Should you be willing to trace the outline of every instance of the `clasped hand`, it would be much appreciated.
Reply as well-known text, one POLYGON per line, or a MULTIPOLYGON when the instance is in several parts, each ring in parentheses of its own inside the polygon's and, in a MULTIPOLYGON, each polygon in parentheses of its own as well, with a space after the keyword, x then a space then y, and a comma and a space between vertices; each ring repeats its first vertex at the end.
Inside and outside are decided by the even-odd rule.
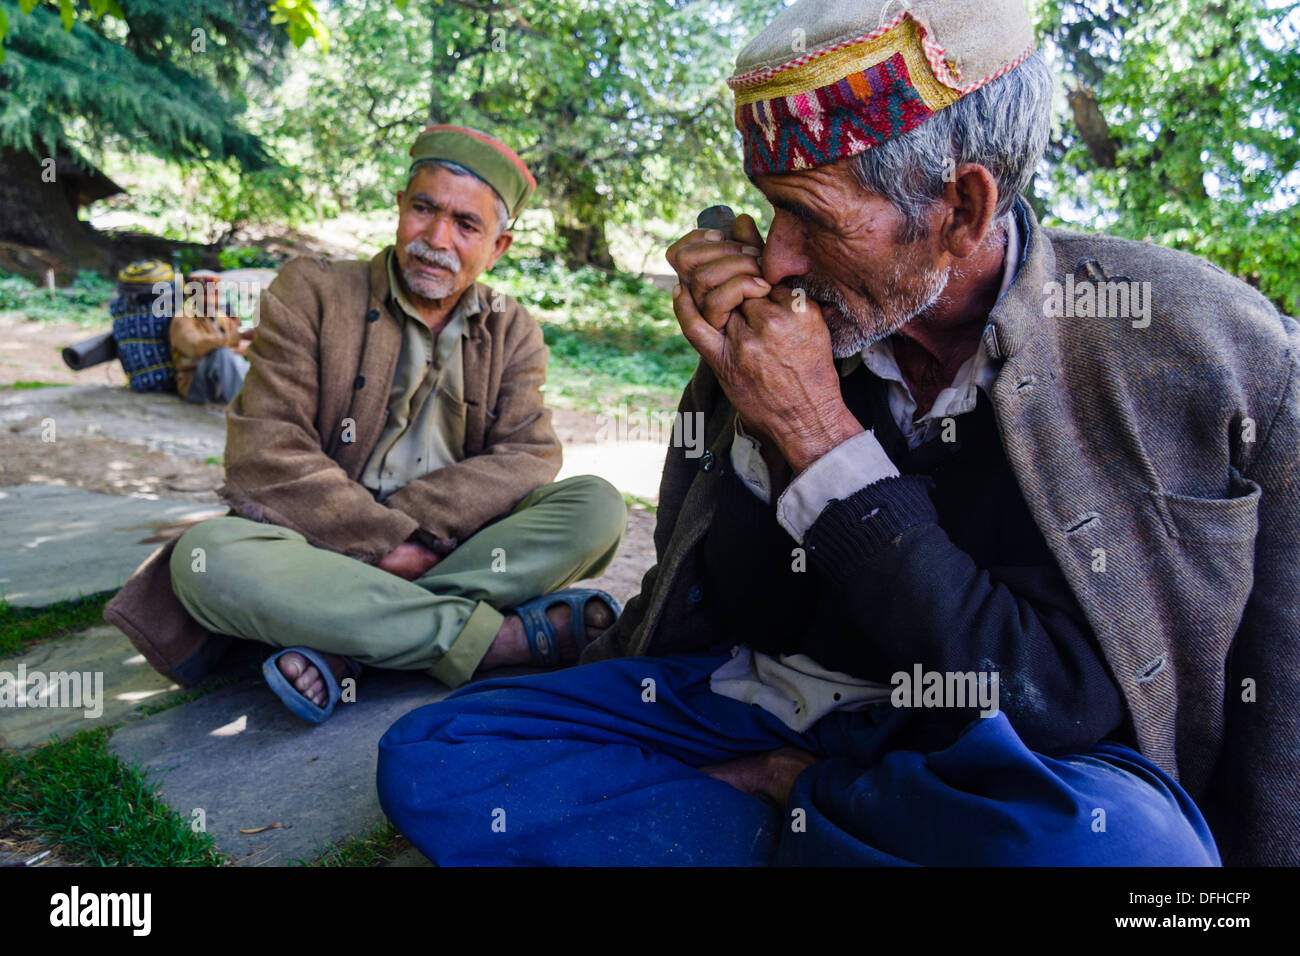
POLYGON ((667 258, 681 281, 673 293, 674 310, 684 335, 712 370, 748 433, 779 454, 797 474, 837 445, 863 430, 843 403, 828 330, 819 307, 801 289, 769 284, 763 277, 760 261, 763 243, 753 218, 743 215, 737 218, 733 240, 725 240, 718 231, 694 230, 668 248, 667 258))

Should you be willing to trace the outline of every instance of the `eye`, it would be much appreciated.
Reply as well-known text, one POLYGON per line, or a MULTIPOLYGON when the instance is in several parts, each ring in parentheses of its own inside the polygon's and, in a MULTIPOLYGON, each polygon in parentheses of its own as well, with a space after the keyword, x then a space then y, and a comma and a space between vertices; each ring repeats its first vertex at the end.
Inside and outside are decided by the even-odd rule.
POLYGON ((467 220, 460 220, 459 223, 462 229, 463 230, 469 233, 477 233, 479 230, 473 223, 467 220))

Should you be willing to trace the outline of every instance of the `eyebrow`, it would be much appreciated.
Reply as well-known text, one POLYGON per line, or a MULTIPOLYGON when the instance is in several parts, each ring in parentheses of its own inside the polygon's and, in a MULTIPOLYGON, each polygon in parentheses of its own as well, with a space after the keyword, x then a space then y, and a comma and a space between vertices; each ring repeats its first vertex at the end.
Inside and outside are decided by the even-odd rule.
POLYGON ((788 212, 804 222, 825 228, 827 225, 824 220, 805 206, 797 201, 782 199, 769 199, 770 204, 775 208, 788 212))
MULTIPOLYGON (((409 200, 411 204, 421 202, 432 207, 437 211, 445 208, 424 192, 417 192, 411 196, 409 200)), ((452 210, 452 214, 457 218, 463 221, 467 221, 477 226, 483 226, 483 220, 476 213, 460 210, 452 210)))

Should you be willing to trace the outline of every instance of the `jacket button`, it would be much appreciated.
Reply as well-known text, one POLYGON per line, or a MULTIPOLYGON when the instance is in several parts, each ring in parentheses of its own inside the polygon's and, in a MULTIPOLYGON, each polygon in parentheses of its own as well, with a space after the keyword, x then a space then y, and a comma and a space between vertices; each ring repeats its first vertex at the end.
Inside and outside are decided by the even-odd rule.
POLYGON ((364 376, 358 375, 354 381, 354 389, 360 389, 364 387, 365 381, 364 376))
POLYGON ((367 322, 373 322, 378 320, 380 312, 374 308, 366 312, 365 318, 367 322))
POLYGON ((692 604, 697 604, 701 602, 703 595, 701 587, 697 584, 697 585, 692 586, 688 593, 688 601, 692 604))
POLYGON ((712 471, 715 464, 715 454, 710 450, 706 450, 701 459, 701 469, 706 472, 712 471))

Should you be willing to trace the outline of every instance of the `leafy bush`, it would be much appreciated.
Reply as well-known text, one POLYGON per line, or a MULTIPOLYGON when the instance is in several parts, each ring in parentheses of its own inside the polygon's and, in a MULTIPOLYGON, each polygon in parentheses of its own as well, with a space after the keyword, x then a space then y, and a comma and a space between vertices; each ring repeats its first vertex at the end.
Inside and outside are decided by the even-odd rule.
POLYGON ((499 262, 485 282, 512 295, 538 319, 551 352, 547 389, 548 401, 557 405, 607 413, 626 400, 671 409, 695 369, 698 356, 680 333, 668 293, 635 276, 611 275, 589 268, 571 271, 560 263, 539 259, 518 259, 499 262))
POLYGON ((34 289, 34 285, 24 277, 7 275, 0 279, 0 310, 14 310, 19 309, 24 298, 34 289))
POLYGON ((72 322, 83 326, 104 325, 110 321, 107 306, 114 293, 114 283, 89 270, 81 270, 74 281, 65 287, 52 290, 34 284, 22 276, 0 274, 0 310, 20 311, 29 320, 55 322, 72 322))
POLYGON ((255 246, 228 246, 219 251, 218 257, 223 270, 247 268, 278 268, 283 264, 281 259, 255 246))
POLYGON ((202 264, 202 252, 194 248, 182 247, 175 253, 175 266, 182 274, 187 274, 200 268, 202 264))

